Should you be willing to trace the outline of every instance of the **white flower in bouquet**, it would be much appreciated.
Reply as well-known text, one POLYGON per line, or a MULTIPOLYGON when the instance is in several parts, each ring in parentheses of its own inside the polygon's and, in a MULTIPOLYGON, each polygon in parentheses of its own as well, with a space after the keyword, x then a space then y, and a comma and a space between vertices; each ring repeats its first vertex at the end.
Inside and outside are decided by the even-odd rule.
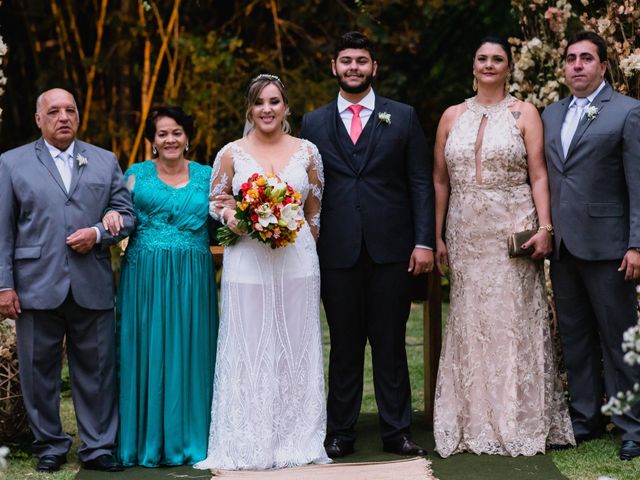
POLYGON ((265 203, 256 208, 255 212, 258 216, 258 222, 262 227, 266 227, 270 224, 274 224, 277 223, 277 219, 273 212, 271 206, 267 203, 265 203))
POLYGON ((286 190, 287 184, 283 182, 277 177, 267 177, 267 185, 272 188, 272 196, 279 196, 283 194, 286 190))
POLYGON ((303 218, 302 209, 300 205, 296 204, 288 204, 280 210, 280 215, 279 226, 286 227, 290 230, 296 230, 299 228, 298 221, 303 218))

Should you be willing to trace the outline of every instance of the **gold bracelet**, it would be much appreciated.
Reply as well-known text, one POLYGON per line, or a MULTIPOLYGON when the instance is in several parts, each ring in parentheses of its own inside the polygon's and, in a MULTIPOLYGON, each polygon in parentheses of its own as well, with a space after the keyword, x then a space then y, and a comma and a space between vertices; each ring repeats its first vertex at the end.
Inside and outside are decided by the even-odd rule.
POLYGON ((546 224, 548 225, 543 225, 539 227, 537 231, 539 232, 545 230, 551 234, 552 236, 554 233, 554 229, 552 224, 546 224))

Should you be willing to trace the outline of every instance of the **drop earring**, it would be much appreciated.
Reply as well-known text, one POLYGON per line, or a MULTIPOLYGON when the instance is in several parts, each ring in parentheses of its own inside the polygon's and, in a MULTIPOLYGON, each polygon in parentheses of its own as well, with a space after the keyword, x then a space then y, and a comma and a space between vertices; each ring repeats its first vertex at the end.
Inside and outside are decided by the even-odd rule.
POLYGON ((155 148, 155 144, 152 148, 152 152, 153 156, 157 156, 158 155, 158 151, 156 147, 155 148))

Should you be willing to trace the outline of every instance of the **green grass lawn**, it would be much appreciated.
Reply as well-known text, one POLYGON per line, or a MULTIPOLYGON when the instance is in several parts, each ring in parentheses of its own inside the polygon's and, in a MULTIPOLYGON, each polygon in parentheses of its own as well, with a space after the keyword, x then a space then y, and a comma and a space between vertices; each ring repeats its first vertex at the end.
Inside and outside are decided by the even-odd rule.
MULTIPOLYGON (((613 437, 588 442, 575 449, 551 452, 552 459, 564 475, 571 480, 597 480, 601 475, 620 480, 640 480, 640 458, 630 462, 623 462, 618 459, 619 440, 613 437)), ((38 474, 34 471, 35 459, 30 458, 27 447, 13 449, 9 461, 9 467, 3 476, 8 480, 31 479, 62 480, 72 480, 79 468, 76 452, 78 441, 74 414, 70 396, 67 391, 63 396, 61 403, 62 416, 65 430, 73 434, 74 444, 67 463, 59 473, 48 475, 38 474)), ((423 375, 423 346, 422 305, 413 305, 407 329, 407 350, 412 386, 412 403, 414 411, 424 410, 423 375)), ((373 389, 370 349, 367 345, 365 367, 365 381, 362 406, 362 412, 377 412, 373 389)), ((329 351, 329 340, 326 325, 323 321, 325 327, 323 339, 326 363, 329 351)), ((443 319, 447 316, 448 304, 443 304, 443 319)))

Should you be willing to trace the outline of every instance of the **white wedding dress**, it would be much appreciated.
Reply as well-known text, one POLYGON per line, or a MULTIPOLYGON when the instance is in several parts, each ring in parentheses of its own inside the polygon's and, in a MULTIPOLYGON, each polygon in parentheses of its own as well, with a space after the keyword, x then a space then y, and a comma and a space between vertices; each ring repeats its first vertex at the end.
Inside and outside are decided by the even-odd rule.
MULTIPOLYGON (((326 416, 321 329, 319 316, 320 276, 313 231, 318 231, 323 179, 321 159, 315 146, 304 140, 286 165, 277 175, 302 194, 306 220, 294 243, 274 250, 259 241, 243 236, 232 246, 225 248, 222 273, 220 322, 207 459, 196 464, 194 468, 231 470, 280 468, 313 463, 329 463, 323 444, 326 426, 326 416)), ((236 143, 229 143, 219 152, 213 167, 210 198, 222 192, 237 194, 242 184, 254 173, 265 174, 258 162, 236 143)))

